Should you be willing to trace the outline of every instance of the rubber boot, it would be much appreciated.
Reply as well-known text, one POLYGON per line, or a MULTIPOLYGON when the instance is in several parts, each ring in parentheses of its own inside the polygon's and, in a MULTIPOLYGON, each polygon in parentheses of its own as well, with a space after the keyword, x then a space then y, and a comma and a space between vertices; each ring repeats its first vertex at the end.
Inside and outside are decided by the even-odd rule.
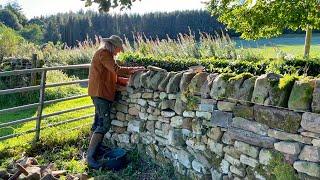
POLYGON ((97 133, 93 133, 92 137, 91 138, 87 153, 87 162, 89 167, 94 169, 98 169, 103 165, 99 163, 94 159, 94 157, 95 153, 97 149, 103 138, 103 134, 97 133))

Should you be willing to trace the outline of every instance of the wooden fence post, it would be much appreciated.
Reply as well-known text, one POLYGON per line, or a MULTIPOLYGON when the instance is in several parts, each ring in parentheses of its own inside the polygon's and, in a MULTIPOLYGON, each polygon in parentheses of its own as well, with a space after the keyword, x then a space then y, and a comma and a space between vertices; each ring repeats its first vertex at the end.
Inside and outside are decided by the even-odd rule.
MULTIPOLYGON (((37 54, 32 54, 32 60, 31 58, 32 68, 37 68, 37 58, 38 60, 37 54)), ((31 73, 31 85, 34 86, 37 84, 37 73, 31 73)))
POLYGON ((46 70, 44 70, 41 75, 40 90, 39 100, 39 104, 37 114, 36 126, 36 130, 35 141, 38 142, 40 138, 41 121, 42 117, 42 113, 44 105, 45 94, 46 78, 46 70))

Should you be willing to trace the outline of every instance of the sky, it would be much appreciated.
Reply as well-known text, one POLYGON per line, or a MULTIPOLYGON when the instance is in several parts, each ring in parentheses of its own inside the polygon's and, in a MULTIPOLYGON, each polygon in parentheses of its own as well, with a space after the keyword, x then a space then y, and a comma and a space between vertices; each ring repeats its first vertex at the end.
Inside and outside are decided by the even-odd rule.
MULTIPOLYGON (((93 10, 97 11, 99 6, 95 5, 88 8, 84 6, 84 2, 79 0, 15 0, 22 8, 25 14, 29 19, 36 16, 41 16, 41 15, 45 16, 55 14, 61 12, 68 12, 72 11, 74 12, 78 11, 82 9, 87 10, 93 10)), ((138 13, 142 14, 147 12, 164 11, 186 10, 197 9, 203 9, 205 5, 201 4, 202 0, 142 0, 133 3, 131 10, 124 10, 123 13, 138 13)), ((9 2, 14 0, 0 0, 0 5, 7 4, 5 3, 9 2)), ((117 13, 121 11, 118 10, 114 10, 113 13, 117 13)))

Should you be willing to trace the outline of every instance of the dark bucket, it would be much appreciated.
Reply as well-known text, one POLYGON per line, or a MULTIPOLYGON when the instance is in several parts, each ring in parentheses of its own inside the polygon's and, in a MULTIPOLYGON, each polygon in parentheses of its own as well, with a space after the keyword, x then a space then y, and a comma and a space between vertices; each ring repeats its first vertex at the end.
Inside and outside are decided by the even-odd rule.
POLYGON ((109 151, 110 152, 105 153, 102 159, 103 167, 109 169, 117 171, 122 169, 126 167, 128 163, 127 158, 127 153, 124 149, 118 148, 116 148, 109 151))

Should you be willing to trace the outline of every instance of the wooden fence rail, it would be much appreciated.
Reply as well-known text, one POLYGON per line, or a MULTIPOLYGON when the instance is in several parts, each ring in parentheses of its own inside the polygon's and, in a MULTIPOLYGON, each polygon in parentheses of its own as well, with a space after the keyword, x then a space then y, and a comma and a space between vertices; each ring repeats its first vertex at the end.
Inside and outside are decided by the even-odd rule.
POLYGON ((78 80, 74 81, 46 84, 47 74, 48 71, 59 70, 82 69, 86 69, 90 68, 90 64, 84 64, 80 65, 74 65, 53 67, 39 68, 11 71, 4 72, 0 72, 0 77, 13 76, 25 74, 30 74, 41 73, 41 78, 40 85, 35 85, 27 87, 18 88, 10 89, 0 90, 0 96, 4 95, 17 93, 34 91, 39 90, 39 99, 38 103, 29 104, 21 106, 4 109, 0 109, 0 114, 13 113, 17 113, 20 111, 29 109, 33 108, 37 108, 37 113, 36 117, 32 117, 8 122, 4 123, 0 123, 0 128, 3 128, 12 126, 32 121, 36 121, 36 128, 20 133, 11 134, 4 136, 0 137, 0 141, 20 136, 26 134, 35 132, 35 141, 39 141, 41 129, 42 130, 46 128, 58 126, 64 124, 82 120, 94 116, 94 114, 87 115, 82 117, 71 119, 48 125, 44 127, 41 127, 41 120, 48 117, 60 115, 66 113, 87 109, 93 107, 93 105, 88 105, 80 107, 65 110, 48 114, 43 114, 43 109, 45 105, 76 99, 80 98, 87 97, 87 95, 81 95, 63 98, 47 101, 45 101, 45 96, 46 88, 50 88, 74 84, 84 83, 88 82, 88 79, 78 80))

